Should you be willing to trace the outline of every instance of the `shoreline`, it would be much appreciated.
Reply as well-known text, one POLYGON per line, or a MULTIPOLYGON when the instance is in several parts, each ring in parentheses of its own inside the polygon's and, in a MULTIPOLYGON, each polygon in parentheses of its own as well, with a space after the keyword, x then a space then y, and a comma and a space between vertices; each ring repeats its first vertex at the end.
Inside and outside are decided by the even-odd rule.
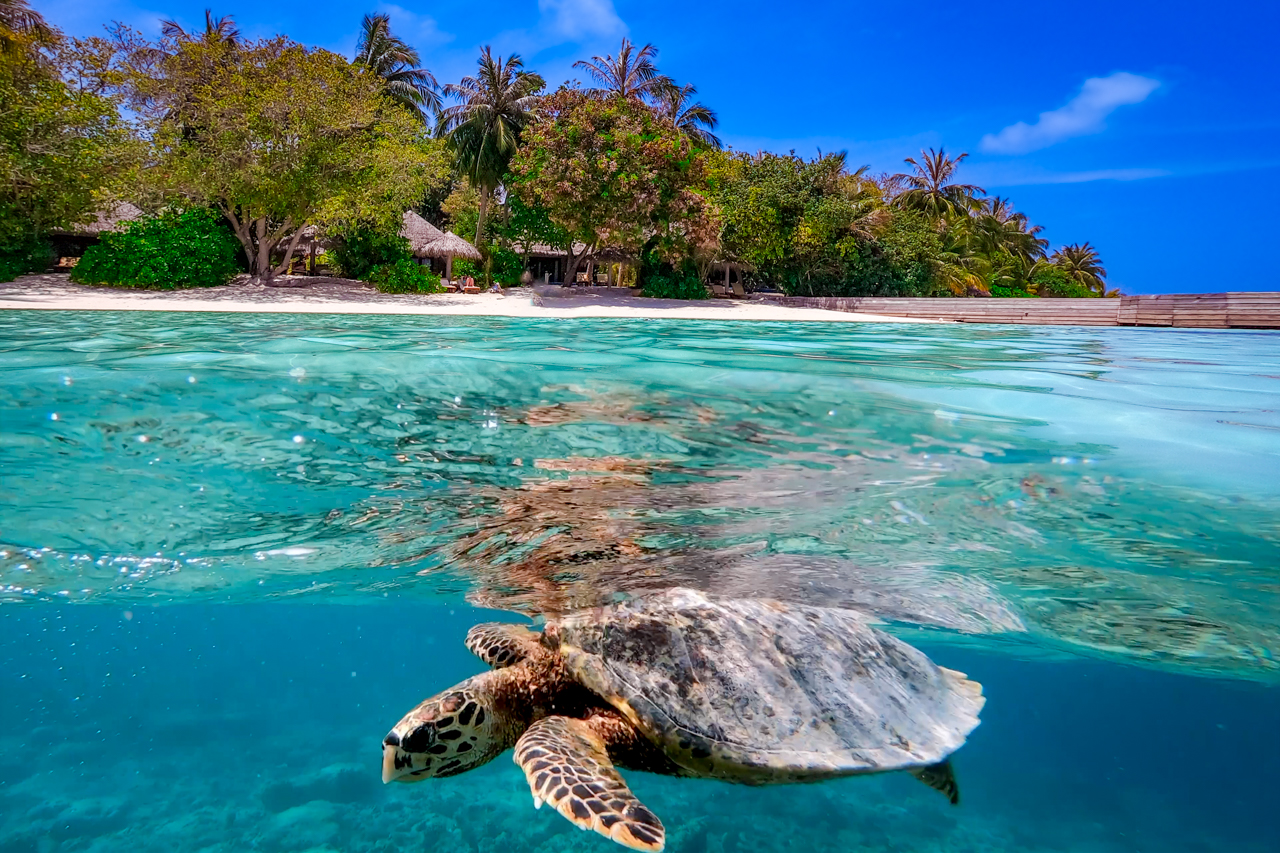
POLYGON ((780 306, 742 300, 659 300, 607 292, 567 297, 539 296, 530 288, 515 289, 502 296, 494 294, 445 294, 419 295, 383 294, 363 282, 327 277, 293 277, 307 282, 306 286, 273 288, 244 284, 170 291, 152 291, 73 284, 64 272, 23 276, 12 282, 0 283, 0 310, 72 310, 401 315, 410 316, 478 316, 529 319, 584 319, 588 318, 760 321, 935 323, 940 321, 891 315, 835 311, 819 308, 780 306))

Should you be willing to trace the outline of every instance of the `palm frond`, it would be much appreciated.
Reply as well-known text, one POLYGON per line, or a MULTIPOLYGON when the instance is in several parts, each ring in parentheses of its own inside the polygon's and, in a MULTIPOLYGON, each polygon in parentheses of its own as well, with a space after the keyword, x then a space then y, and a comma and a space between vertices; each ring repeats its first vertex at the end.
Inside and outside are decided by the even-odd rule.
POLYGON ((654 62, 658 53, 657 48, 649 42, 638 49, 628 38, 623 38, 617 59, 611 55, 593 56, 591 60, 581 60, 574 63, 573 68, 585 70, 601 87, 593 91, 602 94, 614 94, 642 100, 657 100, 668 90, 675 88, 674 81, 659 72, 654 62))

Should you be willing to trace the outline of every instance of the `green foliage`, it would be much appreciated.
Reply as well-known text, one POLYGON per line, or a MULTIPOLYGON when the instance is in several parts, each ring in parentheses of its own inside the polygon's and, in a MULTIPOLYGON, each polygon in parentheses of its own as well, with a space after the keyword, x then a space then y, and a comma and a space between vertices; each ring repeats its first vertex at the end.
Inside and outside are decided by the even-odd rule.
POLYGON ((715 154, 709 182, 722 218, 721 255, 750 264, 754 278, 779 285, 789 295, 822 296, 931 296, 937 289, 932 272, 942 249, 939 234, 927 215, 885 207, 881 188, 858 171, 846 171, 844 154, 828 155, 809 162, 795 156, 715 154))
POLYGON ((528 203, 518 195, 512 194, 507 197, 506 208, 506 215, 500 228, 501 236, 520 250, 526 250, 533 244, 538 243, 554 246, 565 246, 570 238, 567 231, 553 222, 547 209, 540 205, 528 203))
POLYGON ((80 283, 163 290, 191 287, 207 287, 223 285, 241 270, 237 258, 239 246, 215 213, 207 209, 193 209, 180 213, 171 212, 130 222, 122 232, 103 234, 98 243, 88 249, 71 274, 72 280, 80 283))
POLYGON ((483 261, 477 261, 465 258, 454 258, 452 265, 452 272, 455 280, 459 280, 468 276, 478 279, 482 279, 484 270, 483 261))
POLYGON ((411 261, 412 257, 409 242, 398 233, 398 229, 362 227, 356 227, 338 240, 336 245, 330 250, 334 263, 345 277, 368 281, 375 268, 386 265, 394 265, 401 261, 411 261))
POLYGON ((514 286, 518 284, 520 276, 524 269, 523 258, 512 249, 493 244, 486 253, 490 267, 491 279, 504 286, 514 286))
POLYGON ((1071 276, 1068 271, 1055 264, 1038 264, 1031 277, 1031 282, 1037 294, 1044 297, 1075 298, 1098 297, 1100 293, 1094 292, 1071 276))
POLYGON ((939 253, 940 239, 937 233, 922 216, 898 212, 872 239, 861 239, 856 242, 856 250, 847 255, 842 279, 832 279, 825 282, 824 295, 841 296, 880 296, 915 297, 939 295, 933 272, 933 261, 939 253))
POLYGON ((407 258, 401 258, 393 262, 377 266, 371 272, 368 279, 381 293, 443 293, 440 277, 432 273, 426 268, 407 258))
POLYGON ((641 295, 652 298, 675 299, 705 299, 708 295, 705 287, 692 260, 686 259, 678 266, 660 259, 654 252, 646 252, 642 256, 637 278, 637 286, 644 288, 641 295))
POLYGON ((28 237, 27 239, 11 243, 0 245, 0 282, 10 281, 21 275, 44 271, 52 260, 52 248, 48 242, 34 237, 28 237))

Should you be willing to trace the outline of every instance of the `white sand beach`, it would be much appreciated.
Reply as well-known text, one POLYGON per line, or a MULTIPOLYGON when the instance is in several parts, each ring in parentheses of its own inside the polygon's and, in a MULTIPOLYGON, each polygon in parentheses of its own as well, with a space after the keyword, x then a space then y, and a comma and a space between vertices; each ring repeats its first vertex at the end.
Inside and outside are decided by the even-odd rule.
POLYGON ((552 296, 544 287, 542 296, 528 288, 515 289, 504 295, 489 294, 467 295, 456 294, 420 295, 384 294, 357 280, 320 277, 299 277, 285 280, 302 286, 267 288, 257 284, 233 284, 220 287, 170 291, 148 291, 85 286, 72 283, 64 272, 25 276, 0 286, 0 309, 163 311, 350 314, 461 315, 528 318, 625 318, 849 322, 936 322, 910 318, 770 305, 740 300, 713 300, 697 301, 646 299, 607 289, 564 297, 552 296))

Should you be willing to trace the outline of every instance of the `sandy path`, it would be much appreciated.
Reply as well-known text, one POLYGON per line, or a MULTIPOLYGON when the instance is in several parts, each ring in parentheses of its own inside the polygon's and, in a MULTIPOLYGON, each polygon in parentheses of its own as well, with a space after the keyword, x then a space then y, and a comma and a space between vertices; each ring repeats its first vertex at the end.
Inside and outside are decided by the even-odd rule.
POLYGON ((83 286, 70 282, 66 274, 27 275, 9 283, 0 283, 0 309, 187 311, 222 312, 502 316, 525 318, 629 318, 849 322, 934 322, 898 317, 778 306, 737 300, 684 301, 639 298, 608 291, 558 298, 553 295, 557 288, 543 289, 543 296, 524 288, 509 291, 505 296, 444 294, 426 296, 382 294, 363 282, 325 277, 304 278, 306 288, 270 288, 247 284, 175 291, 146 291, 83 286))

